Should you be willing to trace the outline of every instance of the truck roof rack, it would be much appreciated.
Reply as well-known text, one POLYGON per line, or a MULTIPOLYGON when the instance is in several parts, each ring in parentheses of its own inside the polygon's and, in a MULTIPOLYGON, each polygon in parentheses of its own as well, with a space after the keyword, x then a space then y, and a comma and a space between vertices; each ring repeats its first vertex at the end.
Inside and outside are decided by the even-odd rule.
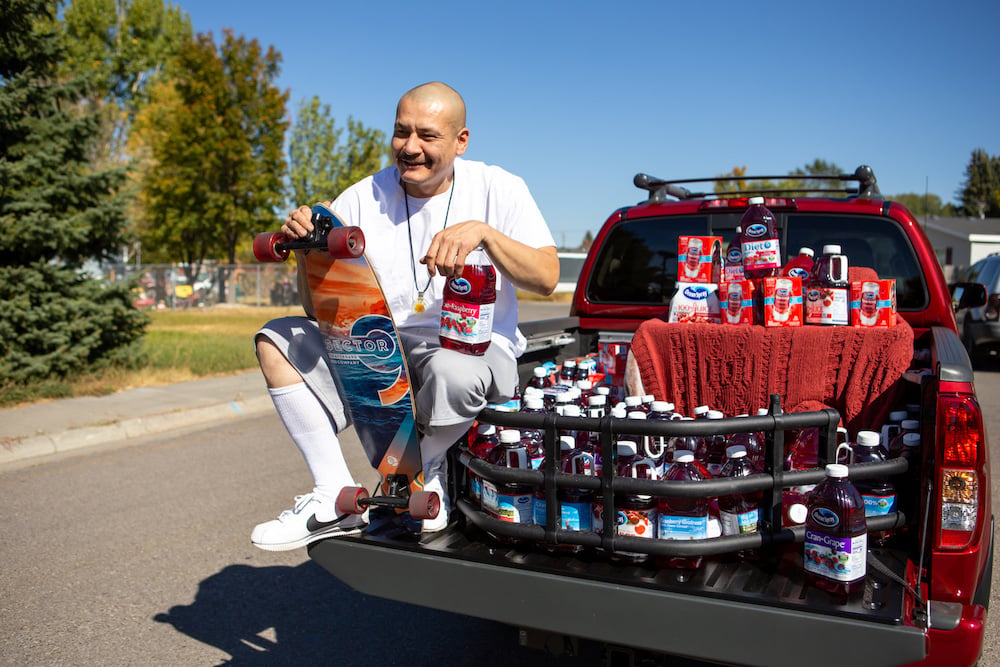
POLYGON ((662 180, 643 173, 637 174, 633 180, 635 187, 649 191, 649 203, 667 202, 667 196, 673 197, 679 200, 740 197, 748 195, 782 195, 818 193, 833 194, 846 194, 857 198, 882 199, 873 170, 870 166, 861 165, 851 174, 810 175, 748 176, 717 176, 713 177, 670 180, 662 180), (800 178, 805 181, 857 181, 857 188, 807 188, 785 189, 760 189, 725 192, 692 192, 680 184, 701 183, 716 183, 720 182, 786 180, 792 178, 800 178))

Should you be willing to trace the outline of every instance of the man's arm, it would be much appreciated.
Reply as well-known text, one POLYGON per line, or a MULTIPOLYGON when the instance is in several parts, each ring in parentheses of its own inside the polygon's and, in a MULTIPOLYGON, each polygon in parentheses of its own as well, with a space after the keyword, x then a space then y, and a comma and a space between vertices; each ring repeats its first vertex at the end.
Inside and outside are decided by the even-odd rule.
POLYGON ((550 295, 557 285, 559 276, 559 262, 555 246, 534 248, 511 238, 481 221, 466 221, 446 228, 434 236, 425 257, 421 259, 432 276, 438 273, 447 276, 460 274, 469 253, 482 243, 497 269, 518 288, 544 295, 550 295))

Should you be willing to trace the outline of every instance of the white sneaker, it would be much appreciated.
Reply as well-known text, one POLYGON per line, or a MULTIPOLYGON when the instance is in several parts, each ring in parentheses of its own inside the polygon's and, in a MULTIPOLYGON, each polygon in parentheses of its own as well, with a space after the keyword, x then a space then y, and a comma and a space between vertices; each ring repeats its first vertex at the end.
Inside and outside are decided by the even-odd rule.
POLYGON ((445 489, 446 482, 445 467, 442 466, 435 470, 428 476, 425 470, 425 476, 424 491, 433 492, 437 493, 440 499, 440 509, 436 518, 432 519, 426 519, 422 521, 422 533, 430 533, 440 531, 447 527, 450 510, 450 502, 445 489))
POLYGON ((334 502, 312 493, 295 497, 295 505, 292 509, 283 511, 276 519, 257 525, 252 532, 251 541, 258 548, 269 551, 284 551, 304 547, 316 541, 334 536, 357 534, 367 525, 364 515, 336 515, 334 502), (331 520, 322 520, 330 516, 331 520))

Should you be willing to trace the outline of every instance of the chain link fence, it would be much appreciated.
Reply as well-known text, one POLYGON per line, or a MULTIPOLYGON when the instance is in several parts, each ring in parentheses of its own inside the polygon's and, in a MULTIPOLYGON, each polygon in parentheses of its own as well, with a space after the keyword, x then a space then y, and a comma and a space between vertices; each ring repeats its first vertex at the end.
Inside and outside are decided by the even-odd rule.
POLYGON ((269 264, 205 264, 193 279, 187 266, 175 264, 106 264, 101 269, 104 279, 112 283, 137 278, 134 303, 140 309, 175 309, 214 306, 219 304, 253 306, 286 306, 298 304, 295 265, 291 263, 269 264))

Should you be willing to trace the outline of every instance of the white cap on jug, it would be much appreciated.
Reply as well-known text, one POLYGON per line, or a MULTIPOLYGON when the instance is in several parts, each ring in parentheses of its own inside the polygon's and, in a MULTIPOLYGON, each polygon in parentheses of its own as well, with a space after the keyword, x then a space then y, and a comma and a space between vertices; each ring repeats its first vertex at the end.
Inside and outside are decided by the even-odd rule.
POLYGON ((597 386, 594 391, 598 394, 606 396, 610 394, 610 387, 606 386, 597 386))
POLYGON ((560 436, 560 450, 564 452, 569 451, 575 449, 575 439, 571 436, 560 436))
POLYGON ((584 391, 592 389, 593 385, 592 381, 588 380, 578 380, 575 386, 584 391))
POLYGON ((638 407, 642 402, 641 396, 632 396, 626 396, 624 402, 627 407, 638 407))
POLYGON ((674 453, 674 462, 679 463, 694 462, 694 454, 689 450, 676 450, 674 453))
POLYGON ((825 471, 826 477, 841 478, 847 478, 849 474, 848 466, 841 464, 827 464, 825 471))
POLYGON ((588 405, 593 406, 606 405, 607 401, 607 396, 602 394, 596 394, 588 397, 588 405))
POLYGON ((745 457, 747 453, 746 447, 742 445, 734 445, 726 448, 726 454, 728 458, 738 458, 745 457))
POLYGON ((531 395, 524 399, 524 407, 528 409, 535 410, 544 409, 544 401, 542 397, 538 396, 531 395))
POLYGON ((759 408, 756 414, 759 416, 769 415, 769 410, 766 408, 759 408))
POLYGON ((806 255, 811 257, 814 256, 814 252, 812 248, 806 247, 801 247, 799 251, 800 256, 801 255, 806 255))
POLYGON ((918 433, 907 433, 903 435, 903 445, 906 447, 919 447, 921 444, 921 435, 918 433))
POLYGON ((706 416, 710 419, 724 419, 724 412, 717 410, 709 410, 706 416))
POLYGON ((526 386, 522 394, 522 397, 527 398, 533 396, 543 397, 545 392, 541 389, 533 386, 526 386))
POLYGON ((696 417, 703 414, 707 414, 709 411, 709 407, 706 405, 701 405, 694 408, 693 413, 696 417))
POLYGON ((651 406, 651 409, 656 412, 668 412, 672 411, 674 407, 671 403, 664 401, 654 401, 651 406))
POLYGON ((538 366, 533 369, 533 375, 539 378, 543 378, 547 377, 549 373, 547 368, 543 366, 538 366))
POLYGON ((829 244, 823 246, 823 255, 837 255, 841 254, 841 246, 838 244, 829 244))
POLYGON ((858 445, 869 447, 879 446, 880 442, 880 434, 873 431, 859 431, 856 440, 858 445))
POLYGON ((904 410, 894 411, 890 412, 888 419, 890 422, 899 423, 908 418, 908 413, 904 410))
POLYGON ((904 419, 900 425, 903 430, 908 431, 915 431, 919 430, 920 426, 920 421, 911 419, 904 419))
POLYGON ((626 414, 628 419, 641 420, 646 420, 646 413, 641 411, 630 411, 626 414))
POLYGON ((617 452, 619 456, 634 456, 638 450, 637 445, 635 442, 627 440, 618 440, 616 443, 617 452))
POLYGON ((792 522, 799 524, 805 523, 808 513, 808 508, 803 503, 795 503, 788 508, 788 515, 792 522))
POLYGON ((654 402, 655 398, 652 394, 647 394, 642 396, 642 402, 644 403, 648 403, 650 404, 654 402))
POLYGON ((573 403, 565 405, 562 409, 562 416, 569 417, 577 417, 581 416, 581 411, 579 406, 573 403))
POLYGON ((764 202, 764 196, 753 196, 748 199, 749 205, 762 205, 764 202))
POLYGON ((612 408, 612 417, 615 418, 622 419, 626 418, 626 410, 625 406, 621 405, 617 405, 612 408))
POLYGON ((521 434, 519 430, 515 429, 505 429, 500 434, 500 442, 506 444, 519 443, 521 440, 521 434))

